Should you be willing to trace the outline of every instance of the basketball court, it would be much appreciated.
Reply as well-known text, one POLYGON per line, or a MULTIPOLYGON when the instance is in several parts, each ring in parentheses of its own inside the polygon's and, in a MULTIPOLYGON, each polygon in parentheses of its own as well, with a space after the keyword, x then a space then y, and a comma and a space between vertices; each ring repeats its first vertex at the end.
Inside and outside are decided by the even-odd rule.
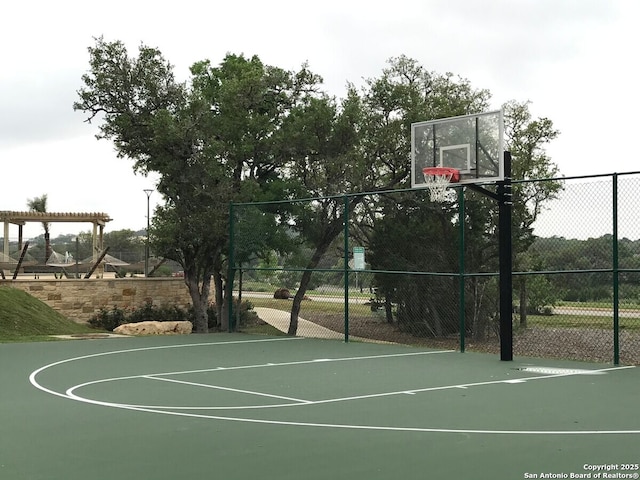
POLYGON ((2 391, 0 465, 1 478, 111 479, 116 478, 268 478, 297 479, 480 478, 513 479, 544 473, 581 474, 594 473, 593 465, 618 465, 616 472, 637 475, 640 446, 640 420, 636 413, 640 389, 640 372, 632 367, 520 358, 513 362, 501 362, 493 355, 330 340, 224 334, 114 339, 0 345, 2 391))
MULTIPOLYGON (((520 357, 512 359, 511 211, 510 156, 503 149, 502 111, 412 124, 412 188, 428 188, 433 202, 455 201, 453 183, 471 188, 495 199, 499 213, 501 357, 485 354, 319 338, 275 337, 233 333, 162 337, 118 338, 26 344, 0 344, 2 395, 0 399, 0 477, 11 479, 191 479, 200 478, 251 479, 403 479, 638 478, 640 471, 640 417, 636 414, 640 390, 640 372, 636 367, 520 357)), ((460 219, 464 213, 464 195, 460 195, 460 219)), ((464 263, 461 259, 460 278, 464 279, 464 263)), ((464 281, 459 295, 464 301, 464 281)))

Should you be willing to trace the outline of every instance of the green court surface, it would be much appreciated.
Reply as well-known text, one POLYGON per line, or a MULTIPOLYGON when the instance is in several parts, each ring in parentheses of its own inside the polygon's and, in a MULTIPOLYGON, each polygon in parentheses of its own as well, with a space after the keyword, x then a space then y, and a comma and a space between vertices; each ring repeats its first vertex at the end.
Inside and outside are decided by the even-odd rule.
POLYGON ((42 479, 309 479, 447 479, 598 478, 638 478, 640 458, 640 369, 632 367, 520 358, 506 363, 491 355, 411 348, 402 346, 235 334, 213 334, 169 337, 147 337, 0 345, 0 478, 9 480, 42 479))

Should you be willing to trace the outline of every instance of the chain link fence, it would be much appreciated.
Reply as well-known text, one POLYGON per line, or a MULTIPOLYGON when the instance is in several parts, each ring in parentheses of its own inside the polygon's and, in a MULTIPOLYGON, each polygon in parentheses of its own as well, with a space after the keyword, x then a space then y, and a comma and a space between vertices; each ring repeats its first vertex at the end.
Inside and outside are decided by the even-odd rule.
MULTIPOLYGON (((237 295, 250 302, 260 317, 288 334, 360 341, 390 342, 469 351, 500 352, 497 202, 474 188, 457 187, 445 203, 431 203, 425 190, 401 190, 286 201, 231 205, 231 262, 237 295)), ((513 245, 513 353, 520 357, 549 357, 640 365, 640 192, 640 172, 620 174, 514 182, 513 245)))

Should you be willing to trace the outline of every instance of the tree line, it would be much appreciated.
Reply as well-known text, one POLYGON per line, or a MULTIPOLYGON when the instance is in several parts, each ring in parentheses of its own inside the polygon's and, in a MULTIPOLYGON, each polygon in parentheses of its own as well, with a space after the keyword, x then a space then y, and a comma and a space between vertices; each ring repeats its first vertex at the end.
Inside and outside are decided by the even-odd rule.
MULTIPOLYGON (((559 237, 537 238, 527 253, 528 257, 526 261, 532 271, 547 271, 560 272, 545 276, 551 288, 549 290, 550 299, 557 300, 587 302, 612 301, 614 255, 613 236, 608 234, 600 237, 582 240, 559 237)), ((640 300, 640 241, 623 238, 617 242, 618 276, 620 302, 638 304, 640 300)))
MULTIPOLYGON (((318 266, 342 234, 345 218, 360 218, 360 226, 353 237, 379 251, 385 247, 373 236, 405 232, 392 242, 402 241, 407 231, 396 228, 434 210, 432 206, 403 194, 353 198, 345 204, 339 195, 357 192, 384 192, 409 186, 410 126, 413 122, 482 112, 490 108, 491 92, 473 87, 469 80, 447 73, 432 72, 406 55, 390 59, 378 77, 367 79, 362 88, 348 83, 344 98, 336 98, 323 90, 322 78, 305 63, 296 72, 265 64, 256 56, 229 54, 217 65, 206 59, 192 64, 188 81, 177 82, 172 66, 157 49, 142 45, 133 57, 122 42, 97 39, 89 49, 89 68, 73 108, 85 112, 87 121, 98 123, 98 138, 112 141, 119 157, 133 160, 133 170, 144 175, 154 171, 160 176, 156 187, 164 202, 154 213, 150 235, 154 252, 181 264, 196 314, 195 331, 206 332, 209 283, 215 283, 217 316, 223 329, 228 328, 226 307, 232 294, 233 278, 229 278, 229 203, 258 202, 314 197, 315 202, 271 206, 269 211, 255 210, 240 220, 234 263, 270 256, 274 250, 285 254, 303 246, 308 251, 292 305, 289 334, 295 334, 301 302, 311 283, 311 271, 318 266)), ((507 144, 514 158, 514 179, 555 177, 558 170, 543 148, 559 134, 548 118, 532 118, 528 102, 511 101, 504 104, 507 144)), ((469 202, 465 220, 475 238, 471 261, 479 265, 496 261, 495 248, 496 215, 490 201, 480 196, 469 202)), ((525 251, 533 241, 531 226, 544 202, 559 192, 561 185, 553 182, 541 186, 520 186, 514 210, 514 224, 518 231, 514 251, 525 251)), ((421 226, 431 225, 428 235, 452 238, 457 215, 453 206, 444 206, 421 226)), ((418 307, 428 316, 441 315, 431 304, 418 307)), ((482 311, 478 302, 478 322, 485 322, 490 309, 482 311)), ((437 292, 437 285, 425 286, 437 292)))

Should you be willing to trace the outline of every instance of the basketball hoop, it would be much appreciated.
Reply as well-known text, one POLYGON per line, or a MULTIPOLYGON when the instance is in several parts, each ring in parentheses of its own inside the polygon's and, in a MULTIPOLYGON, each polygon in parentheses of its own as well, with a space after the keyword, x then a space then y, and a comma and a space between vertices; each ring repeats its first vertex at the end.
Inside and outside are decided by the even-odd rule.
POLYGON ((458 169, 446 167, 423 167, 424 183, 429 190, 431 202, 445 202, 449 196, 447 190, 450 184, 459 182, 460 178, 460 173, 458 169))

